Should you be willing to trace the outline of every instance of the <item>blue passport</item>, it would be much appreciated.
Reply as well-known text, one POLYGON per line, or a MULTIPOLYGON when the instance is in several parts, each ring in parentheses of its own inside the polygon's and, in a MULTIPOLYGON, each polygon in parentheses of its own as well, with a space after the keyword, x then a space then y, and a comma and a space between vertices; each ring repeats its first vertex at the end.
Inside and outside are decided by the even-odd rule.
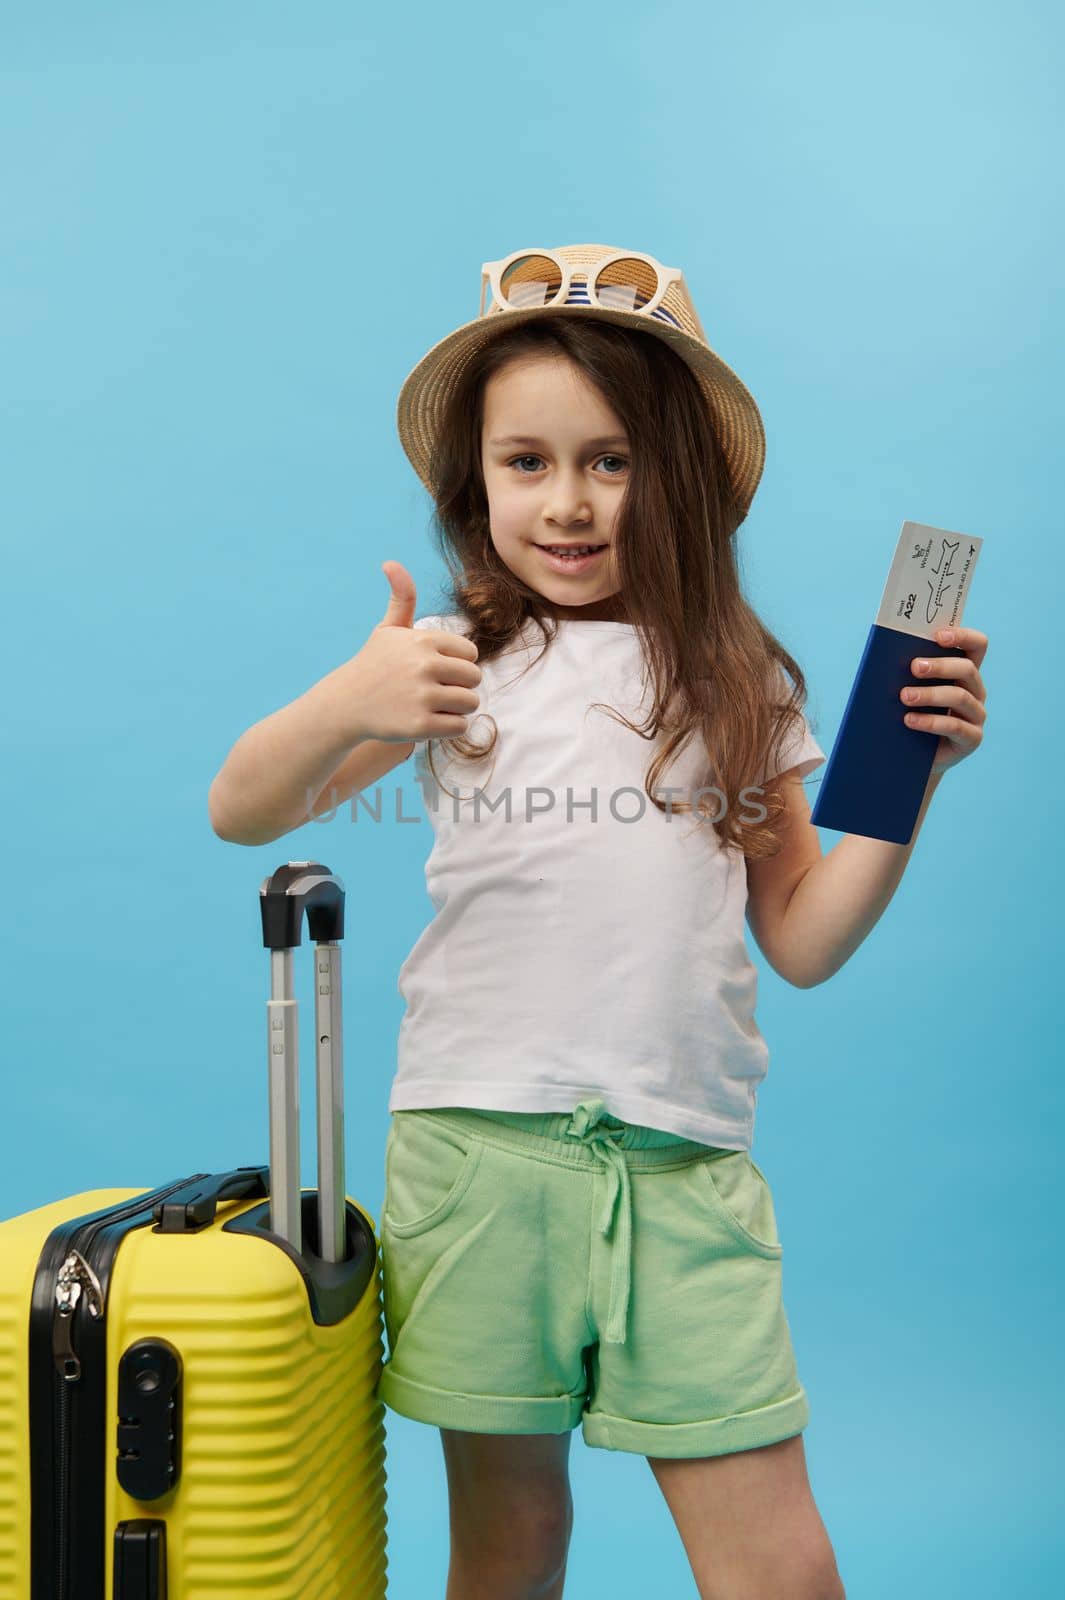
POLYGON ((949 683, 948 677, 920 678, 911 673, 911 662, 916 656, 966 658, 961 647, 941 645, 934 637, 939 628, 959 623, 971 578, 983 540, 972 536, 905 521, 876 622, 872 624, 829 759, 824 769, 810 819, 815 825, 901 844, 910 843, 941 734, 907 725, 903 719, 910 709, 926 714, 949 714, 951 707, 939 702, 908 707, 899 697, 903 686, 949 683))
MULTIPOLYGON (((811 815, 813 824, 902 844, 909 843, 920 810, 940 734, 908 726, 903 719, 909 708, 900 698, 900 689, 909 684, 927 685, 929 679, 915 677, 909 666, 916 656, 965 656, 962 650, 874 623, 870 630, 832 751, 826 764, 811 815)), ((925 714, 947 713, 948 707, 923 704, 916 708, 925 714)))

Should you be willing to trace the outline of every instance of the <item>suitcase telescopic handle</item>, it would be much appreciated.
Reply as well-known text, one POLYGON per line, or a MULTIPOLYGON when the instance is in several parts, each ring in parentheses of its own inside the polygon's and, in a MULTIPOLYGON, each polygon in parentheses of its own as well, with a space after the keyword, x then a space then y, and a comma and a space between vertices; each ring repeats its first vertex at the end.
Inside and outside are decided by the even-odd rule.
POLYGON ((342 881, 325 866, 316 862, 289 862, 278 868, 260 887, 263 945, 274 952, 300 946, 303 916, 306 911, 309 933, 315 941, 335 943, 343 940, 345 891, 342 881))
POLYGON ((298 1013, 293 980, 293 951, 300 944, 304 912, 314 944, 314 986, 316 1045, 319 1254, 324 1261, 339 1262, 346 1256, 347 1219, 344 1168, 343 1066, 341 952, 344 925, 344 884, 319 862, 288 862, 263 881, 259 891, 264 945, 270 952, 271 996, 267 1004, 269 1104, 270 1116, 270 1229, 302 1253, 303 1237, 300 1179, 298 1013))

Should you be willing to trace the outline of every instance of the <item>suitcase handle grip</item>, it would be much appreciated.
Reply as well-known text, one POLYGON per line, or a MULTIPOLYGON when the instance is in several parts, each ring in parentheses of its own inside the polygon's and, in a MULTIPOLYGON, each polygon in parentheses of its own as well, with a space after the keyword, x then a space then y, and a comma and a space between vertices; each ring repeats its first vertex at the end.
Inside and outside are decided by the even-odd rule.
POLYGON ((164 1233, 187 1233, 199 1231, 214 1222, 218 1202, 222 1200, 244 1198, 269 1198, 269 1167, 244 1167, 222 1174, 215 1174, 176 1193, 152 1208, 156 1226, 153 1231, 164 1233))
POLYGON ((309 933, 316 942, 338 942, 343 939, 345 890, 342 881, 319 862, 289 862, 279 867, 260 887, 260 903, 264 947, 276 952, 300 946, 303 915, 306 910, 309 933))

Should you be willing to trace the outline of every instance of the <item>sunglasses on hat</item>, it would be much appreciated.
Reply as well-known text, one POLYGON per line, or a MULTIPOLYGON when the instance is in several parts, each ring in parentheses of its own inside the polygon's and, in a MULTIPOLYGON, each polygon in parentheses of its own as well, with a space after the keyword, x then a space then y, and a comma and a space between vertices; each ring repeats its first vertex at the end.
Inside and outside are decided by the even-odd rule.
POLYGON ((482 264, 479 317, 485 317, 486 290, 491 289, 495 310, 524 310, 533 307, 548 309, 565 304, 583 304, 597 309, 641 313, 680 327, 678 320, 661 303, 671 284, 684 284, 681 270, 664 266, 650 255, 632 251, 611 253, 590 264, 575 265, 548 249, 517 250, 501 260, 482 264))

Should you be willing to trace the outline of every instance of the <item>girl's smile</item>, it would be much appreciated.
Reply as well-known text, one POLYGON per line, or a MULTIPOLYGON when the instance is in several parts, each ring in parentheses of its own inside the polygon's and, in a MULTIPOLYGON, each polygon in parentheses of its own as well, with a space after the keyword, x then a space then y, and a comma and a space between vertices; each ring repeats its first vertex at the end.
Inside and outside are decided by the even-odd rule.
MULTIPOLYGON (((608 545, 592 546, 589 553, 563 555, 556 552, 567 547, 539 545, 539 549, 552 569, 568 576, 588 572, 606 552, 608 545)), ((590 546, 582 544, 569 547, 576 551, 588 551, 590 546)))

